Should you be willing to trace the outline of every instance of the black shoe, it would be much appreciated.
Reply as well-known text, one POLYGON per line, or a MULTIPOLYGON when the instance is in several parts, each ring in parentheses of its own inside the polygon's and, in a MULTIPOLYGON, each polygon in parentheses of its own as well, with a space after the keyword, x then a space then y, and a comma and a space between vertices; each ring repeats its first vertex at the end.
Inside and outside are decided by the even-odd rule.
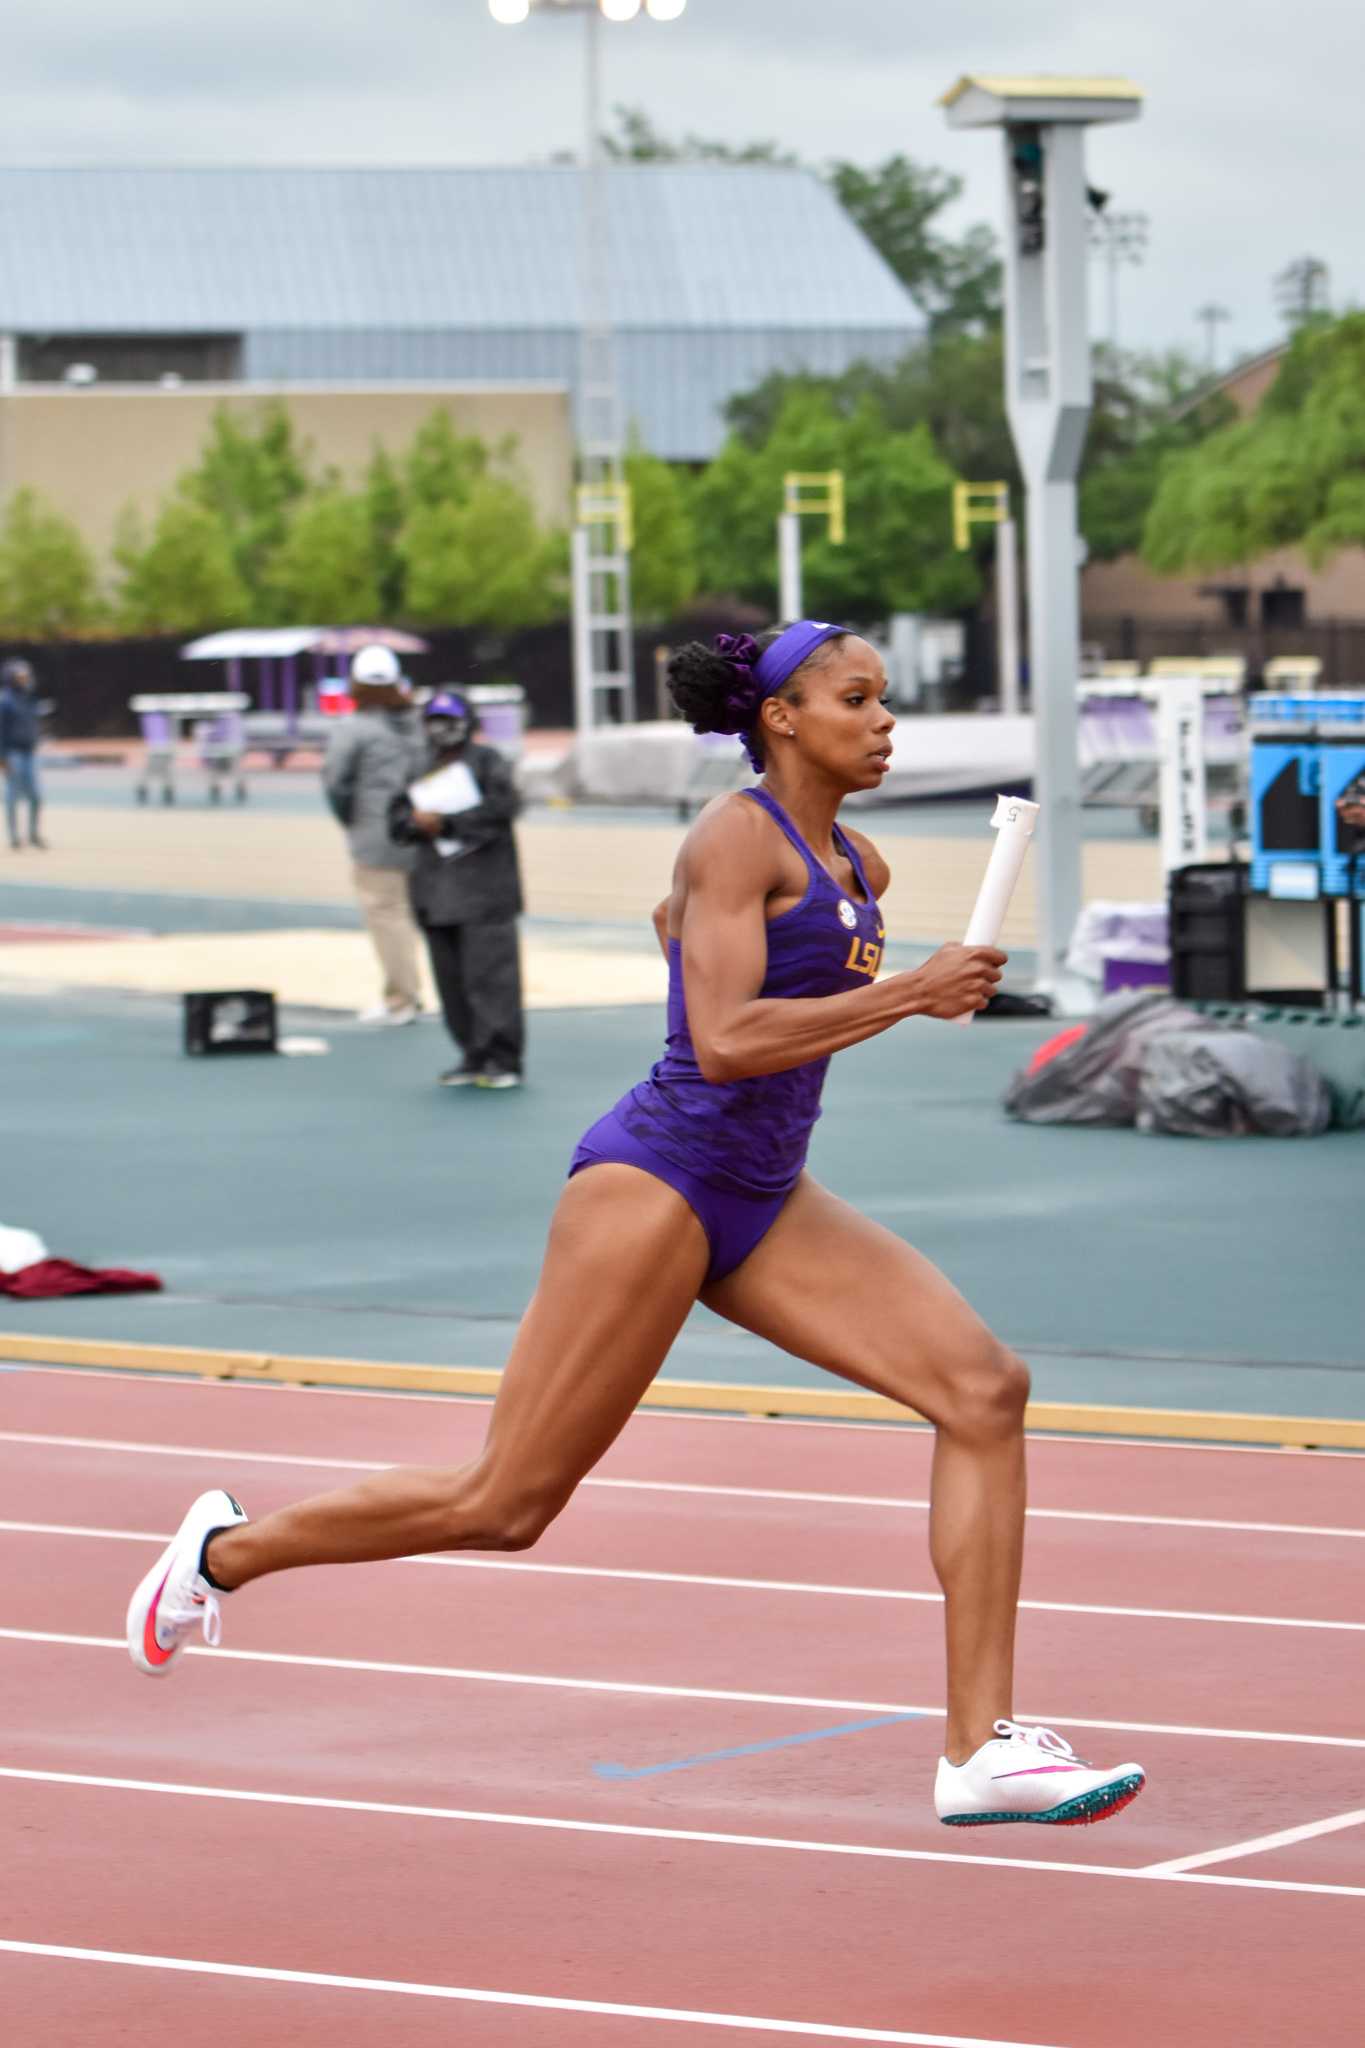
POLYGON ((31 834, 29 841, 29 845, 34 848, 41 850, 48 850, 47 842, 36 834, 31 834))
POLYGON ((522 1075, 518 1070, 505 1069, 491 1064, 475 1075, 476 1085, 488 1089, 511 1089, 522 1086, 522 1075))
POLYGON ((476 1084, 482 1079, 480 1069, 464 1064, 447 1070, 438 1077, 438 1085, 445 1087, 458 1087, 476 1084))

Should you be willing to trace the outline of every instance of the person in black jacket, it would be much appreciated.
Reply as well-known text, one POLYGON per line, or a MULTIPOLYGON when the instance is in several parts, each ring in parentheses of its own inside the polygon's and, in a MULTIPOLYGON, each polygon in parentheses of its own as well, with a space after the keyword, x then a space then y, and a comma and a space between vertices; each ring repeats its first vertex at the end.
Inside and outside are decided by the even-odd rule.
POLYGON ((472 738, 476 721, 469 703, 458 691, 445 687, 428 702, 422 715, 432 757, 427 784, 439 776, 447 782, 446 793, 436 789, 431 802, 450 801, 451 809, 422 809, 406 791, 391 800, 389 831, 396 843, 416 846, 418 858, 408 880, 414 915, 425 937, 446 1024, 462 1062, 440 1076, 441 1085, 505 1089, 519 1086, 523 1075, 524 1030, 517 917, 524 907, 513 824, 522 806, 509 765, 499 751, 472 738))
POLYGON ((43 850, 46 844, 39 831, 41 796, 35 765, 40 736, 41 711, 36 694, 36 678, 29 662, 13 658, 0 667, 0 765, 6 782, 6 808, 10 845, 16 851, 22 846, 19 821, 20 800, 27 802, 29 819, 29 846, 43 850))

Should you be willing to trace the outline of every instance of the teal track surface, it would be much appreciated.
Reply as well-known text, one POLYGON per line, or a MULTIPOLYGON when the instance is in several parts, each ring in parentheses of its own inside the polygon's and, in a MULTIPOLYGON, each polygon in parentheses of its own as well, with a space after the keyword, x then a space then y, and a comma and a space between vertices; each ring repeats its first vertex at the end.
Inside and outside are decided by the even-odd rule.
MULTIPOLYGON (((179 1007, 151 998, 30 996, 0 1004, 0 1068, 6 1080, 4 1223, 36 1228, 56 1256, 159 1271, 165 1295, 0 1304, 0 1327, 10 1332, 456 1365, 501 1365, 536 1277, 546 1227, 575 1138, 658 1054, 662 1018, 650 1008, 540 1013, 531 1018, 530 1085, 520 1095, 440 1090, 433 1084, 450 1051, 438 1023, 374 1035, 330 1016, 294 1014, 287 1027, 325 1035, 328 1057, 188 1060, 179 1053, 179 1007)), ((1006 1080, 1054 1026, 979 1021, 970 1029, 913 1023, 837 1058, 810 1162, 819 1179, 930 1255, 1033 1368, 1038 1398, 1365 1418, 1365 1359, 1356 1271, 1365 1133, 1333 1133, 1313 1141, 1180 1141, 1120 1132, 1014 1126, 998 1107, 1006 1080)), ((830 1386, 825 1376, 697 1309, 665 1368, 671 1377, 830 1386)))

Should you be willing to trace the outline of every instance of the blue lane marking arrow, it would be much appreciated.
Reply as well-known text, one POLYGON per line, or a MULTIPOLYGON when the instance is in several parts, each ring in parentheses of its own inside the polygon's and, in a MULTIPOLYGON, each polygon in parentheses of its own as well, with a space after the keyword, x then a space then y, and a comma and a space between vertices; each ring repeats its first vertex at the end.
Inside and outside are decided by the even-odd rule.
POLYGON ((706 1764, 866 1731, 923 1718, 920 1714, 906 1712, 841 1724, 805 1733, 700 1754, 676 1761, 633 1769, 619 1764, 601 1763, 593 1765, 593 1773, 600 1778, 617 1781, 637 1779, 674 1772, 706 1764))

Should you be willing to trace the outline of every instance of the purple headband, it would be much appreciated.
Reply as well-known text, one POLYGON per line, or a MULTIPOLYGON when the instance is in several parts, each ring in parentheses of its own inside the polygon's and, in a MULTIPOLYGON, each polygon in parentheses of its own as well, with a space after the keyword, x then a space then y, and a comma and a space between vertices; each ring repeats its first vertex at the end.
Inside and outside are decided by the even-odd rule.
POLYGON ((761 653, 752 635, 717 635, 712 651, 731 666, 736 680, 720 708, 712 731, 738 734, 755 773, 762 773, 763 759, 750 734, 762 701, 777 690, 821 643, 852 630, 846 626, 804 619, 789 626, 761 653))

